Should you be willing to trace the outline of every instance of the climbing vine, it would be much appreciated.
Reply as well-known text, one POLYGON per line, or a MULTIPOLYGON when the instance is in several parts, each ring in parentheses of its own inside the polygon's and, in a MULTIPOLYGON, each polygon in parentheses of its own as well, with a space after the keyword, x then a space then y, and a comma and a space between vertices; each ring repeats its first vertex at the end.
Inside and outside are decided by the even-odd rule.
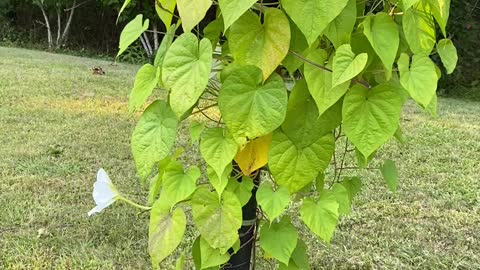
MULTIPOLYGON (((157 11, 167 30, 152 64, 146 64, 139 69, 129 100, 129 111, 142 114, 133 132, 131 144, 134 161, 141 183, 148 185, 148 207, 141 207, 150 211, 149 252, 155 269, 180 246, 188 224, 193 224, 198 236, 192 247, 193 261, 197 269, 234 269, 230 259, 251 241, 258 241, 260 249, 271 258, 277 260, 281 269, 309 269, 306 245, 289 217, 299 218, 307 228, 326 243, 330 243, 340 217, 349 214, 354 196, 360 191, 362 180, 344 172, 349 169, 365 170, 381 146, 394 137, 401 141, 400 119, 404 103, 411 98, 426 111, 435 115, 437 83, 441 73, 430 57, 437 53, 449 74, 454 70, 457 60, 456 50, 446 31, 450 0, 359 1, 351 0, 284 0, 274 3, 252 0, 156 0, 157 11), (181 122, 189 124, 192 147, 198 147, 202 160, 197 164, 184 164, 179 157, 182 151, 175 147, 181 122), (198 25, 212 7, 217 11, 217 18, 200 31, 198 25), (254 201, 257 211, 253 220, 243 218, 247 203, 254 201), (346 155, 356 157, 356 166, 347 167, 346 155), (244 226, 252 236, 245 241, 239 231, 244 226), (162 91, 164 98, 151 101, 154 91, 162 91), (287 211, 292 207, 299 207, 299 212, 287 211)), ((122 30, 119 55, 148 28, 149 21, 139 15, 122 30)), ((391 191, 397 188, 397 173, 394 161, 386 160, 379 169, 391 191)), ((123 197, 115 190, 107 204, 123 197)), ((176 269, 181 269, 186 257, 180 256, 176 269)), ((111 184, 106 173, 102 171, 103 183, 111 184)))

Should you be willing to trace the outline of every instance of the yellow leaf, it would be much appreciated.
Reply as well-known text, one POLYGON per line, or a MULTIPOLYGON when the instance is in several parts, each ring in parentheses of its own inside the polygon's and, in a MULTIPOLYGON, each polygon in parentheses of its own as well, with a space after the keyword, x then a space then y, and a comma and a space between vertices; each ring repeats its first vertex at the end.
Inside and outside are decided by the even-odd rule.
POLYGON ((273 256, 267 252, 265 250, 264 253, 263 258, 267 260, 272 260, 273 258, 273 256))
POLYGON ((234 160, 236 161, 242 171, 243 175, 249 176, 251 173, 267 164, 268 162, 268 152, 270 144, 272 140, 272 134, 269 134, 262 137, 253 140, 247 143, 243 149, 238 152, 234 160))

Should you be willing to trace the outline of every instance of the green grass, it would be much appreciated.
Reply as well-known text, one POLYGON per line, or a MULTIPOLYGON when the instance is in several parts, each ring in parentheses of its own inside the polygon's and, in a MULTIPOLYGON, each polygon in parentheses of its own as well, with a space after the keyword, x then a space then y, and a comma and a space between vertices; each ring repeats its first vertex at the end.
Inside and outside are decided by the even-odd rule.
MULTIPOLYGON (((145 204, 146 191, 141 188, 136 177, 129 145, 130 136, 136 120, 127 114, 127 95, 132 85, 137 66, 120 64, 113 66, 104 61, 9 48, 0 48, 0 269, 148 269, 150 264, 147 252, 148 214, 138 215, 136 210, 120 203, 114 205, 101 214, 89 219, 86 214, 94 205, 91 195, 95 174, 99 167, 105 168, 118 188, 130 198, 145 204), (106 76, 93 76, 89 68, 100 65, 106 72, 106 76)), ((352 214, 342 219, 331 245, 327 247, 314 237, 302 230, 310 249, 312 266, 319 269, 480 269, 480 152, 480 103, 451 99, 439 99, 440 117, 433 119, 411 104, 407 106, 401 123, 407 142, 403 145, 393 141, 379 151, 379 159, 388 158, 396 161, 401 177, 398 193, 393 194, 387 190, 378 172, 369 170, 361 173, 364 185, 354 204, 352 214)), ((378 166, 377 160, 371 166, 378 166)))

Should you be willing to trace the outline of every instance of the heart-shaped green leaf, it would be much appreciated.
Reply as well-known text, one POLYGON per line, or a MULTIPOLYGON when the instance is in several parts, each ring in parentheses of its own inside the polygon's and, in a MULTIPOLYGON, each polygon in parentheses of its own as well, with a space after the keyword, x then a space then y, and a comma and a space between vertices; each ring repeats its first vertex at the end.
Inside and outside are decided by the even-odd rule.
POLYGON ((196 103, 208 84, 208 80, 210 75, 212 58, 212 47, 210 41, 204 38, 199 43, 196 36, 191 33, 185 33, 175 40, 167 52, 164 59, 162 70, 162 80, 165 87, 171 90, 170 95, 170 103, 174 111, 179 118, 192 107, 196 103))
MULTIPOLYGON (((345 94, 351 82, 346 82, 334 87, 332 83, 332 73, 318 68, 307 63, 304 68, 306 81, 308 86, 308 89, 314 100, 318 108, 318 114, 321 115, 337 102, 345 94)), ((325 63, 327 59, 327 53, 323 50, 316 50, 308 55, 307 59, 313 62, 321 64, 325 63)), ((332 62, 330 60, 326 67, 328 68, 332 68, 332 62)))
POLYGON ((337 50, 333 59, 333 75, 332 89, 346 82, 348 82, 360 73, 365 67, 368 60, 368 53, 363 53, 355 56, 349 44, 345 44, 340 46, 337 50))
POLYGON ((252 190, 254 186, 253 180, 249 177, 245 176, 243 176, 240 181, 234 178, 230 178, 227 185, 226 190, 230 191, 231 193, 236 195, 236 196, 239 200, 242 207, 246 205, 250 199, 252 195, 252 190))
POLYGON ((365 168, 369 165, 376 155, 376 151, 375 151, 370 155, 368 157, 364 157, 362 153, 358 148, 355 148, 355 154, 357 161, 358 166, 360 169, 364 169, 365 168))
POLYGON ((332 155, 334 147, 333 137, 331 131, 337 127, 341 121, 341 102, 333 106, 319 117, 317 109, 309 93, 304 80, 299 80, 295 86, 289 98, 287 115, 281 129, 274 132, 272 141, 269 152, 269 167, 277 183, 281 186, 286 186, 292 194, 300 190, 309 183, 314 180, 318 173, 327 167, 332 155))
POLYGON ((156 0, 155 3, 155 9, 160 19, 164 24, 167 31, 169 30, 172 22, 172 20, 176 5, 177 0, 156 0))
POLYGON ((280 187, 274 191, 269 183, 263 182, 258 189, 256 194, 256 198, 258 203, 269 219, 271 223, 283 212, 290 202, 290 195, 288 189, 284 187, 280 187))
POLYGON ((200 240, 200 236, 198 236, 193 243, 192 248, 192 256, 193 262, 195 266, 195 269, 201 269, 201 259, 200 240))
MULTIPOLYGON (((163 63, 166 53, 170 47, 173 42, 173 40, 175 36, 175 32, 177 28, 174 24, 173 27, 169 28, 169 29, 163 38, 157 51, 156 54, 154 61, 154 66, 157 67, 162 67, 163 63)), ((163 85, 163 82, 161 82, 161 85, 163 85)))
POLYGON ((217 266, 206 268, 202 268, 202 257, 200 245, 200 242, 201 236, 197 237, 193 244, 192 249, 192 254, 193 260, 195 267, 195 269, 210 270, 220 270, 220 268, 221 267, 217 266))
POLYGON ((218 177, 221 177, 227 165, 231 163, 237 152, 238 147, 235 141, 231 136, 228 131, 222 128, 209 128, 204 134, 200 142, 200 151, 207 164, 211 166, 216 173, 218 177))
POLYGON ((150 173, 155 163, 165 158, 169 153, 174 144, 177 128, 178 121, 175 115, 168 105, 162 101, 154 101, 144 112, 133 132, 131 143, 132 153, 138 173, 143 183, 150 173))
MULTIPOLYGON (((291 34, 290 45, 289 50, 298 53, 302 55, 310 55, 308 54, 318 48, 318 41, 311 45, 308 44, 306 39, 302 32, 298 28, 291 20, 289 20, 290 24, 290 30, 291 34)), ((282 65, 287 69, 290 74, 294 74, 294 72, 300 68, 304 63, 302 59, 295 55, 290 53, 282 60, 282 65)))
POLYGON ((238 239, 238 230, 242 224, 242 212, 240 203, 236 196, 228 191, 224 191, 220 202, 216 193, 217 192, 211 192, 205 187, 197 189, 191 200, 193 220, 202 237, 205 239, 212 248, 219 249, 222 254, 226 253, 228 249, 232 247, 238 239))
POLYGON ((332 237, 336 227, 338 220, 339 216, 338 209, 339 205, 334 195, 330 193, 325 192, 321 194, 321 195, 317 203, 309 199, 304 200, 300 212, 301 218, 303 221, 311 231, 321 238, 328 244, 332 237))
POLYGON ((325 174, 324 172, 320 172, 317 176, 315 180, 315 189, 319 194, 323 192, 325 184, 325 174))
POLYGON ((382 11, 372 16, 370 15, 365 18, 363 22, 364 34, 366 36, 372 47, 383 63, 386 69, 391 73, 393 64, 395 60, 400 42, 398 29, 392 17, 382 11))
POLYGON ((220 250, 212 248, 204 238, 200 237, 200 243, 201 265, 201 269, 204 269, 221 265, 227 262, 230 258, 229 254, 227 253, 221 253, 220 250))
POLYGON ((315 0, 282 0, 281 5, 289 16, 295 23, 305 36, 309 44, 312 44, 322 33, 327 27, 342 11, 346 6, 349 0, 321 0, 323 1, 315 0))
POLYGON ((334 184, 331 190, 326 192, 331 192, 335 197, 339 206, 338 211, 339 215, 347 215, 350 213, 351 207, 351 203, 348 191, 347 191, 346 187, 339 183, 335 183, 337 184, 334 184))
POLYGON ((286 56, 288 52, 290 41, 290 28, 287 16, 280 9, 268 8, 264 12, 264 24, 260 24, 260 19, 254 12, 247 12, 236 21, 231 27, 228 34, 229 42, 229 48, 234 58, 236 63, 244 65, 254 65, 259 67, 263 72, 263 81, 268 78, 286 56))
POLYGON ((435 29, 435 24, 433 18, 433 16, 428 13, 420 6, 416 6, 415 8, 411 8, 404 12, 403 18, 402 20, 403 30, 411 51, 415 54, 430 54, 436 42, 435 29))
POLYGON ((177 6, 180 17, 182 22, 182 26, 185 33, 190 32, 205 16, 208 10, 212 4, 212 0, 177 0, 177 6))
POLYGON ((147 19, 143 23, 143 15, 139 14, 131 21, 126 25, 122 31, 120 36, 119 47, 119 52, 117 53, 117 57, 127 50, 127 48, 141 36, 143 32, 147 30, 149 26, 149 19, 147 19))
POLYGON ((412 6, 418 2, 420 1, 418 0, 402 0, 403 9, 406 11, 407 10, 412 6))
POLYGON ((284 264, 288 264, 295 248, 297 244, 298 237, 298 233, 295 227, 292 225, 288 216, 284 216, 279 223, 272 223, 274 224, 265 223, 261 226, 260 231, 260 245, 263 250, 284 264))
MULTIPOLYGON (((219 17, 213 21, 210 22, 203 30, 203 38, 207 38, 211 41, 213 50, 215 51, 215 50, 219 44, 219 42, 221 34, 225 32, 223 22, 223 17, 219 17)), ((226 50, 226 47, 228 47, 228 44, 227 44, 223 50, 226 50)))
POLYGON ((197 121, 192 121, 189 126, 190 138, 192 142, 192 144, 197 143, 201 135, 205 129, 205 125, 204 124, 197 121))
POLYGON ((400 80, 401 84, 408 92, 413 99, 424 108, 428 106, 436 92, 438 79, 436 71, 435 65, 429 57, 425 55, 414 55, 410 64, 410 57, 403 52, 398 61, 398 67, 400 74, 400 80))
POLYGON ((159 160, 158 168, 158 172, 156 176, 151 179, 149 184, 148 205, 153 205, 153 204, 156 200, 157 197, 160 192, 161 185, 163 180, 163 176, 165 172, 166 169, 174 159, 170 158, 171 157, 166 157, 166 158, 160 161, 159 160))
POLYGON ((357 193, 361 190, 362 183, 361 182, 360 178, 356 177, 349 177, 343 180, 342 183, 342 184, 346 189, 347 191, 349 196, 350 202, 352 202, 357 193))
POLYGON ((118 20, 120 16, 123 12, 125 9, 126 8, 127 8, 131 1, 132 0, 125 0, 123 3, 117 16, 117 22, 118 24, 118 20))
POLYGON ((401 89, 391 84, 382 84, 371 89, 367 89, 361 86, 356 85, 349 90, 344 98, 343 109, 343 125, 344 131, 349 140, 357 147, 364 157, 368 157, 393 136, 398 127, 403 101, 400 93, 401 89))
POLYGON ((424 4, 425 2, 426 10, 430 11, 439 25, 444 37, 446 37, 446 28, 449 17, 450 9, 450 1, 452 0, 423 0, 424 4))
POLYGON ((173 206, 177 203, 186 199, 192 195, 196 188, 196 182, 201 175, 201 170, 197 167, 192 167, 186 172, 184 172, 183 166, 180 162, 176 161, 172 161, 167 168, 163 176, 163 188, 161 194, 161 198, 169 203, 173 206))
POLYGON ((287 91, 281 77, 276 74, 272 75, 262 86, 262 74, 260 69, 254 66, 241 66, 229 75, 225 80, 220 91, 218 101, 220 110, 228 129, 231 131, 237 142, 245 142, 246 138, 252 139, 263 136, 271 132, 281 125, 285 117, 287 105, 287 91))
POLYGON ((225 31, 251 7, 258 1, 256 0, 219 0, 219 5, 222 12, 224 22, 224 26, 225 31))
POLYGON ((185 214, 181 208, 177 208, 170 214, 170 207, 164 204, 161 200, 157 200, 153 206, 150 215, 148 250, 151 257, 152 264, 154 269, 158 269, 160 261, 161 262, 174 251, 181 242, 183 236, 186 228, 186 218, 185 214))
POLYGON ((300 147, 309 146, 323 136, 327 134, 340 125, 342 118, 341 111, 342 103, 338 102, 319 117, 318 110, 314 101, 310 95, 305 80, 298 80, 291 92, 288 103, 287 114, 284 122, 282 125, 282 130, 294 143, 300 147))
POLYGON ((446 70, 447 70, 447 74, 451 74, 455 69, 457 65, 458 59, 457 50, 454 45, 452 41, 449 39, 443 39, 438 42, 437 47, 437 51, 446 70))
POLYGON ((324 135, 320 137, 310 145, 305 146, 301 146, 292 141, 282 130, 278 130, 273 133, 272 143, 269 153, 269 168, 275 180, 278 185, 287 187, 291 194, 300 190, 309 183, 313 181, 319 172, 324 170, 328 165, 332 156, 334 148, 334 139, 332 134, 324 135))
POLYGON ((432 99, 429 104, 425 109, 425 113, 426 112, 431 116, 435 118, 438 117, 437 107, 438 105, 438 99, 436 93, 432 98, 432 99))
POLYGON ((300 238, 297 240, 297 244, 291 256, 291 258, 288 265, 282 264, 280 264, 279 270, 310 270, 309 259, 309 257, 307 251, 307 247, 304 241, 300 238))
POLYGON ((160 77, 160 69, 155 67, 150 64, 146 64, 137 71, 135 80, 134 87, 129 97, 129 109, 130 113, 134 112, 142 107, 152 93, 158 82, 160 77))
POLYGON ((177 258, 175 266, 175 270, 183 270, 184 268, 185 263, 185 259, 186 259, 184 254, 181 254, 180 257, 177 258))
POLYGON ((385 181, 388 187, 392 192, 396 192, 398 180, 398 172, 396 166, 394 162, 390 160, 385 160, 384 163, 381 168, 381 171, 385 181))
POLYGON ((232 171, 232 165, 230 162, 224 170, 220 177, 217 174, 213 169, 212 167, 208 166, 207 169, 207 174, 210 182, 217 192, 220 200, 221 196, 229 181, 229 177, 232 171))
POLYGON ((357 7, 356 0, 349 0, 347 5, 337 17, 329 24, 324 33, 327 37, 333 44, 336 49, 343 44, 349 44, 350 42, 352 32, 356 21, 357 13, 357 7))

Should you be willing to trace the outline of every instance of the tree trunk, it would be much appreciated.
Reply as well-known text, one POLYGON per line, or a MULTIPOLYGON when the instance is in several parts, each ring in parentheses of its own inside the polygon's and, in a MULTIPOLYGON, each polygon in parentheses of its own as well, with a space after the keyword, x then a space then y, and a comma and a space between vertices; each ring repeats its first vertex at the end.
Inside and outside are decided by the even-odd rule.
POLYGON ((38 4, 38 5, 40 8, 45 21, 45 25, 47 29, 47 33, 48 43, 49 49, 51 49, 53 45, 53 41, 51 29, 48 17, 42 4, 38 4))
POLYGON ((68 35, 71 24, 73 18, 74 12, 77 6, 76 5, 76 0, 74 0, 71 9, 70 7, 70 11, 68 19, 63 32, 59 43, 57 43, 57 48, 66 43, 68 38, 68 35))
POLYGON ((153 50, 149 39, 147 34, 144 32, 143 34, 144 40, 148 50, 147 53, 149 58, 151 58, 153 55, 153 50))
POLYGON ((228 262, 222 269, 225 270, 250 270, 253 264, 253 260, 255 260, 255 248, 257 232, 258 229, 256 192, 260 183, 260 174, 259 172, 253 180, 255 185, 252 191, 252 195, 250 199, 246 205, 242 209, 242 215, 243 223, 241 228, 239 229, 240 243, 241 248, 237 253, 233 254, 228 262))
POLYGON ((142 36, 144 35, 140 36, 140 40, 144 49, 147 54, 148 57, 150 57, 150 54, 147 44, 146 44, 144 36, 142 36))
POLYGON ((159 41, 158 34, 157 23, 153 22, 152 25, 153 23, 153 32, 154 48, 155 53, 158 50, 159 46, 159 41))
POLYGON ((56 43, 56 47, 58 48, 61 37, 61 15, 60 8, 58 8, 56 9, 57 15, 57 32, 56 43))

